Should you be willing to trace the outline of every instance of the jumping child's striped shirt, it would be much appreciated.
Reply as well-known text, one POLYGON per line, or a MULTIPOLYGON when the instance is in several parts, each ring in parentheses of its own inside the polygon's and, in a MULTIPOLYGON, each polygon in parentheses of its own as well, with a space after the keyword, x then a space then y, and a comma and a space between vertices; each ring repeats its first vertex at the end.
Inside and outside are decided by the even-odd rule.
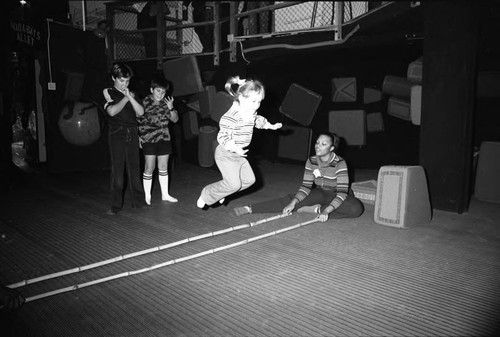
POLYGON ((267 122, 267 120, 264 116, 257 115, 253 118, 249 120, 244 120, 238 109, 238 103, 235 102, 229 110, 221 118, 219 124, 220 130, 217 136, 217 139, 220 145, 227 149, 231 149, 235 144, 239 147, 245 147, 250 144, 253 134, 253 127, 263 129, 267 122))

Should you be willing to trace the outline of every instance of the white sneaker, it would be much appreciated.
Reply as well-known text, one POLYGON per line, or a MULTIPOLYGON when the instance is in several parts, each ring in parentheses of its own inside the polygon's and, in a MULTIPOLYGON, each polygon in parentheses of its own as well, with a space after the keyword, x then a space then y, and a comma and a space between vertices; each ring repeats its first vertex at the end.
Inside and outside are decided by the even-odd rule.
POLYGON ((205 207, 206 204, 201 197, 202 196, 200 196, 197 201, 197 203, 196 203, 198 208, 202 208, 205 207))
POLYGON ((172 203, 178 202, 178 199, 175 198, 169 195, 164 197, 163 196, 162 201, 163 201, 174 202, 172 203))

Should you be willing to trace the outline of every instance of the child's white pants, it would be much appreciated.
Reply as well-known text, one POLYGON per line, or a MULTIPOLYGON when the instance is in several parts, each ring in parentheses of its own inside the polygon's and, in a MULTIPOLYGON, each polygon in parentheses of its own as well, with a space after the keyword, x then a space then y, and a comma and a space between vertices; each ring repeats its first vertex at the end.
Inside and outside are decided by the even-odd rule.
POLYGON ((234 193, 249 187, 255 183, 255 175, 247 159, 235 153, 227 151, 220 145, 218 145, 215 151, 215 160, 223 179, 219 181, 206 186, 201 193, 201 198, 207 205, 211 205, 223 198, 234 193))

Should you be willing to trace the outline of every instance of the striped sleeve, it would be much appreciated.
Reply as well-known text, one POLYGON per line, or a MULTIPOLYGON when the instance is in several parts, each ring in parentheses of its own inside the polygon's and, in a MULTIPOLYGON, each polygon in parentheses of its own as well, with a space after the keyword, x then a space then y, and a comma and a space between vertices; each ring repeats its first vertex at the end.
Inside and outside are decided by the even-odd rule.
POLYGON ((235 142, 233 138, 233 135, 237 127, 238 122, 231 110, 230 110, 222 116, 219 122, 219 131, 217 137, 218 143, 226 149, 229 150, 232 148, 234 148, 235 142))
POLYGON ((234 104, 221 118, 219 122, 219 132, 217 136, 218 142, 227 150, 231 151, 236 146, 240 148, 244 148, 248 146, 252 139, 255 122, 254 118, 246 120, 243 119, 238 109, 239 108, 238 104, 234 104))
POLYGON ((344 160, 341 160, 333 167, 334 171, 334 177, 331 177, 336 180, 336 188, 337 190, 336 197, 332 200, 327 208, 327 210, 329 213, 336 209, 346 200, 348 192, 349 186, 349 180, 347 164, 344 160))
POLYGON ((262 116, 258 115, 257 114, 255 121, 255 127, 258 129, 264 129, 265 126, 268 122, 266 118, 262 116))
POLYGON ((311 190, 312 186, 314 182, 314 178, 313 171, 314 169, 310 159, 308 159, 305 166, 304 174, 302 183, 295 195, 295 197, 299 202, 305 199, 309 194, 311 190))

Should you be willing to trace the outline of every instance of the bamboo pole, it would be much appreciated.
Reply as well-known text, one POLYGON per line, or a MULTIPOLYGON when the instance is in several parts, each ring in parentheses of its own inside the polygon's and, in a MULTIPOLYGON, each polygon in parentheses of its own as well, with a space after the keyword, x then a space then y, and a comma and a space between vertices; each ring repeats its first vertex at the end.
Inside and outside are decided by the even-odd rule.
POLYGON ((182 240, 167 244, 119 256, 102 261, 58 272, 22 281, 6 286, 12 289, 59 277, 87 270, 95 268, 146 254, 159 251, 202 239, 219 235, 229 232, 251 227, 256 226, 271 221, 291 215, 291 214, 280 214, 267 218, 245 224, 230 227, 225 229, 204 234, 188 238, 182 240))
MULTIPOLYGON (((247 239, 220 247, 176 259, 171 260, 145 268, 121 273, 95 280, 62 288, 48 292, 26 298, 26 303, 34 301, 43 298, 66 292, 77 290, 86 287, 129 276, 140 274, 167 266, 186 261, 221 251, 239 246, 278 234, 305 226, 319 221, 319 217, 314 219, 284 228, 260 235, 247 239)), ((266 222, 271 220, 263 219, 266 222)))

